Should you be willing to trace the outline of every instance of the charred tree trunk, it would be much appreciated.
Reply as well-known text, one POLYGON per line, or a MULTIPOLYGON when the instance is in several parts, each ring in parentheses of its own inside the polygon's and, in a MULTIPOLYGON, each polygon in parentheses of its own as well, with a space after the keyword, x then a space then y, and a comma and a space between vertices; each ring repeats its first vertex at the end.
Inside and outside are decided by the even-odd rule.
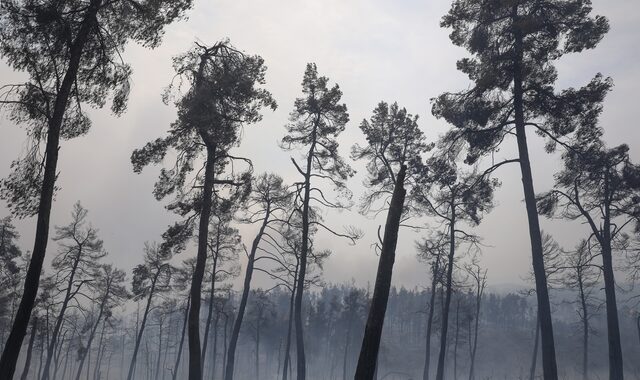
MULTIPOLYGON (((542 346, 542 359, 544 376, 546 380, 558 380, 557 369, 551 312, 546 276, 542 241, 530 162, 526 137, 523 98, 523 74, 522 70, 523 52, 523 41, 522 32, 516 27, 514 32, 515 36, 514 51, 515 56, 513 72, 514 90, 513 88, 515 126, 524 194, 528 220, 529 232, 532 250, 532 262, 535 279, 542 346)), ((513 24, 518 26, 520 21, 516 4, 513 8, 513 24)))
POLYGON ((535 376, 536 369, 537 363, 537 356, 539 344, 540 336, 540 319, 538 315, 536 318, 536 326, 534 342, 534 347, 532 355, 532 360, 531 364, 529 380, 534 380, 535 376))
POLYGON ((215 292, 215 275, 217 270, 217 266, 220 234, 220 228, 218 225, 217 238, 217 243, 216 252, 213 258, 212 275, 211 284, 209 294, 209 305, 203 339, 201 358, 201 372, 204 377, 204 370, 207 347, 213 313, 214 306, 215 292))
POLYGON ((436 377, 436 380, 444 380, 444 373, 445 359, 447 347, 447 340, 449 313, 452 293, 452 282, 456 240, 455 235, 456 220, 455 199, 456 195, 453 191, 451 201, 450 208, 449 241, 449 250, 447 268, 445 297, 443 305, 441 335, 440 347, 436 377))
POLYGON ((458 297, 456 304, 456 325, 454 344, 454 353, 453 351, 454 359, 453 357, 454 363, 454 375, 452 379, 457 380, 457 355, 459 339, 459 314, 460 304, 460 300, 458 297))
MULTIPOLYGON (((282 379, 287 380, 288 376, 288 372, 291 366, 290 353, 291 348, 292 328, 294 310, 295 288, 291 289, 291 292, 288 323, 284 357, 283 370, 283 375, 282 379)), ((640 333, 640 323, 639 325, 639 335, 640 333)), ((294 283, 296 283, 295 280, 294 278, 294 283)), ((640 316, 639 319, 640 322, 640 316)))
MULTIPOLYGON (((72 294, 72 290, 74 283, 75 276, 82 254, 82 247, 79 247, 78 252, 73 263, 69 277, 62 305, 56 320, 49 344, 48 343, 47 355, 42 376, 42 380, 47 380, 49 377, 49 372, 52 361, 54 357, 58 335, 61 329, 69 302, 73 296, 72 294)), ((77 291, 81 285, 81 284, 77 286, 77 291)))
POLYGON ((306 171, 304 174, 304 191, 302 213, 302 237, 300 254, 298 279, 296 284, 294 313, 296 338, 297 370, 297 380, 306 380, 306 362, 304 344, 304 336, 302 318, 302 306, 307 264, 307 258, 309 247, 309 235, 310 197, 311 185, 310 181, 317 135, 317 129, 318 119, 316 119, 312 133, 311 145, 307 156, 306 171))
POLYGON ((589 333, 589 319, 588 310, 585 293, 584 292, 583 281, 582 279, 581 268, 579 268, 578 277, 578 282, 580 302, 582 311, 581 319, 583 331, 583 355, 582 372, 583 380, 588 380, 588 355, 589 333))
POLYGON ((623 367, 623 361, 621 345, 619 323, 615 287, 615 280, 612 259, 612 249, 611 245, 612 239, 611 231, 612 225, 611 220, 610 205, 611 193, 609 181, 609 174, 607 170, 605 173, 604 190, 605 197, 604 208, 604 225, 602 229, 601 239, 603 267, 603 273, 605 289, 608 340, 609 358, 609 376, 610 380, 621 380, 624 378, 623 367))
POLYGON ((430 297, 426 331, 425 358, 423 373, 423 380, 429 380, 430 370, 431 342, 432 329, 436 294, 436 289, 439 270, 439 257, 437 257, 434 267, 433 274, 430 297))
POLYGON ((11 380, 14 374, 17 361, 37 295, 40 277, 45 256, 48 237, 50 215, 57 172, 57 166, 60 134, 64 116, 74 83, 75 83, 85 44, 91 30, 96 22, 96 16, 102 1, 98 0, 91 0, 77 35, 69 51, 69 63, 55 100, 53 115, 48 124, 43 179, 38 208, 37 223, 34 246, 28 270, 26 274, 23 293, 10 334, 6 341, 0 361, 0 380, 11 380))
POLYGON ((185 311, 185 315, 181 335, 181 337, 178 349, 176 361, 173 373, 172 380, 176 380, 179 369, 180 362, 183 349, 184 340, 187 323, 188 318, 188 314, 190 307, 190 297, 188 297, 185 311))
POLYGON ((399 230, 406 193, 404 182, 407 167, 403 164, 398 173, 387 217, 377 273, 372 300, 368 316, 363 340, 356 370, 355 379, 360 380, 371 380, 374 376, 384 321, 391 284, 395 253, 399 230))
POLYGON ((106 295, 101 302, 98 315, 90 333, 87 343, 87 349, 81 355, 79 366, 76 376, 76 380, 79 380, 80 378, 84 363, 88 352, 90 352, 91 346, 96 333, 97 329, 102 317, 110 289, 111 285, 111 279, 107 283, 106 295))
POLYGON ((201 289, 207 256, 207 249, 208 229, 210 218, 212 205, 213 189, 215 178, 215 144, 207 144, 207 157, 205 165, 205 174, 199 225, 198 238, 198 245, 196 261, 190 293, 191 303, 188 318, 189 377, 189 380, 202 380, 201 350, 199 327, 201 299, 201 289))
POLYGON ((145 308, 142 321, 137 335, 131 360, 128 373, 127 380, 132 380, 138 352, 144 330, 149 312, 151 305, 156 283, 159 275, 160 275, 161 269, 159 268, 155 274, 152 282, 151 287, 145 308))
POLYGON ((621 380, 624 378, 623 369, 623 365, 619 326, 617 306, 615 290, 615 281, 613 269, 611 250, 610 244, 605 244, 602 250, 603 270, 605 289, 606 309, 607 317, 608 345, 609 353, 609 378, 612 380, 621 380))
POLYGON ((26 380, 28 375, 32 356, 34 342, 36 337, 38 321, 38 317, 34 316, 32 324, 31 336, 30 337, 26 356, 24 368, 21 376, 21 380, 26 380))
POLYGON ((225 366, 225 380, 233 380, 235 361, 235 354, 240 331, 242 324, 250 291, 252 276, 254 268, 255 259, 258 247, 268 223, 270 216, 270 208, 268 204, 266 211, 266 213, 259 231, 253 241, 250 253, 247 262, 247 266, 245 272, 245 276, 243 285, 243 289, 238 310, 232 329, 229 345, 227 359, 225 366))
POLYGON ((479 324, 481 305, 482 296, 483 290, 480 283, 478 283, 478 287, 476 295, 476 308, 474 326, 474 333, 472 347, 470 355, 470 359, 469 380, 474 380, 475 360, 477 351, 477 347, 479 330, 479 324))

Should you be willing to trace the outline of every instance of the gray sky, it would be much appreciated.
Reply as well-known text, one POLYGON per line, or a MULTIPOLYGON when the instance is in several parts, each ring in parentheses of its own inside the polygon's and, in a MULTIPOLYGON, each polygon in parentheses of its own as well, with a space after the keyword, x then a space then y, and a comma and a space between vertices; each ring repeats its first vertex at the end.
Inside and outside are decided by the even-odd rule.
MULTIPOLYGON (((236 151, 252 159, 257 173, 275 171, 291 183, 296 174, 288 159, 297 152, 283 152, 277 146, 295 99, 300 93, 302 76, 306 62, 316 62, 320 73, 341 86, 352 119, 339 141, 343 155, 347 157, 352 144, 365 140, 357 127, 363 118, 368 118, 378 101, 396 101, 410 112, 422 116, 419 123, 429 140, 433 141, 448 128, 430 114, 430 99, 443 92, 464 89, 470 84, 455 68, 455 62, 467 52, 450 44, 447 30, 439 28, 439 22, 450 6, 450 0, 417 1, 349 0, 220 0, 212 1, 196 0, 187 20, 169 26, 161 47, 151 51, 131 44, 123 55, 133 68, 132 89, 128 111, 118 119, 105 110, 90 111, 94 126, 88 135, 62 144, 59 165, 59 190, 52 211, 52 226, 66 224, 73 204, 79 199, 89 211, 89 220, 98 228, 110 255, 108 260, 127 270, 141 261, 143 242, 157 240, 174 218, 150 193, 160 168, 148 167, 141 176, 133 174, 129 158, 132 150, 163 134, 175 117, 175 111, 161 102, 160 94, 172 78, 171 57, 190 48, 195 38, 209 44, 228 36, 236 47, 248 53, 262 55, 268 67, 266 87, 272 92, 280 107, 274 112, 266 111, 262 123, 245 127, 242 146, 236 151)), ((606 131, 605 138, 611 144, 628 143, 635 162, 640 160, 640 132, 635 124, 638 100, 636 87, 640 81, 640 66, 637 62, 640 45, 640 2, 627 0, 593 0, 595 12, 610 18, 611 30, 596 50, 566 57, 559 63, 559 87, 583 85, 597 72, 613 77, 615 86, 605 102, 605 110, 601 120, 606 131)), ((495 286, 521 283, 530 266, 530 252, 519 170, 514 166, 500 169, 497 175, 504 183, 497 194, 496 207, 485 219, 476 232, 484 237, 483 265, 489 268, 489 283, 495 286)), ((384 215, 375 220, 359 215, 356 207, 351 211, 326 214, 327 222, 337 226, 355 224, 367 233, 355 246, 322 234, 317 238, 319 247, 333 249, 333 254, 325 266, 325 279, 335 282, 354 281, 362 286, 374 280, 377 263, 371 244, 376 241, 376 227, 384 222, 384 215)), ((414 241, 420 235, 403 229, 398 246, 394 278, 396 284, 412 287, 427 285, 427 267, 416 260, 414 241)), ((0 177, 8 175, 10 162, 20 154, 24 146, 25 133, 2 117, 0 121, 0 177)), ((545 155, 540 139, 530 134, 534 178, 537 192, 547 190, 552 183, 552 176, 559 164, 558 156, 545 155)), ((542 225, 565 247, 570 248, 585 234, 585 227, 576 223, 543 220, 542 225)), ((31 250, 35 229, 35 218, 17 221, 23 249, 31 250)), ((349 183, 356 201, 362 193, 364 167, 354 164, 359 173, 349 183)), ((14 82, 25 77, 0 62, 0 83, 14 82)), ((515 141, 510 141, 495 159, 512 157, 515 141)), ((245 243, 250 244, 254 229, 242 226, 245 243)), ((56 248, 55 243, 50 243, 47 255, 51 258, 56 248)), ((0 217, 8 213, 5 203, 0 203, 0 217)))

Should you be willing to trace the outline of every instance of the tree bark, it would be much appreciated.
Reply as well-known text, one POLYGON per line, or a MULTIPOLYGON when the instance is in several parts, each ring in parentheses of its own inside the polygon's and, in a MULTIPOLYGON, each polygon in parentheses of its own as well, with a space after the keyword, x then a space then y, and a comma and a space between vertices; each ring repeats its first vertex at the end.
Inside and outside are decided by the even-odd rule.
POLYGON ((240 331, 243 320, 250 291, 252 276, 254 268, 255 258, 259 244, 262 238, 270 217, 270 205, 267 205, 266 213, 258 233, 253 241, 246 268, 242 294, 236 317, 232 329, 231 337, 230 338, 227 359, 225 366, 225 380, 233 380, 235 360, 235 354, 240 331))
MULTIPOLYGON (((544 261, 543 248, 534 188, 525 129, 525 121, 523 101, 523 74, 522 70, 523 52, 523 39, 521 31, 516 26, 515 31, 513 81, 514 79, 514 112, 516 135, 525 201, 527 213, 530 239, 532 251, 532 263, 535 279, 542 346, 542 355, 543 371, 545 380, 554 380, 558 378, 551 312, 544 261)), ((518 5, 516 3, 513 8, 513 25, 519 25, 519 19, 517 9, 518 5)))
POLYGON ((406 193, 404 182, 407 167, 402 164, 397 176, 386 221, 384 234, 372 300, 368 316, 363 340, 355 375, 355 380, 372 380, 374 376, 384 321, 391 284, 397 241, 406 193))
POLYGON ((588 353, 589 331, 589 320, 587 304, 583 285, 583 281, 581 272, 583 268, 578 268, 578 281, 580 302, 582 311, 581 321, 583 326, 583 355, 582 372, 583 380, 588 380, 588 353))
POLYGON ((50 215, 56 178, 60 134, 64 116, 74 83, 75 83, 84 47, 91 29, 96 21, 96 16, 102 0, 91 0, 77 35, 69 51, 70 58, 68 68, 61 83, 55 101, 53 114, 48 126, 43 180, 38 208, 37 224, 34 245, 32 255, 26 275, 23 293, 10 334, 5 344, 3 352, 0 358, 0 380, 11 380, 14 374, 17 361, 37 295, 48 239, 50 215))

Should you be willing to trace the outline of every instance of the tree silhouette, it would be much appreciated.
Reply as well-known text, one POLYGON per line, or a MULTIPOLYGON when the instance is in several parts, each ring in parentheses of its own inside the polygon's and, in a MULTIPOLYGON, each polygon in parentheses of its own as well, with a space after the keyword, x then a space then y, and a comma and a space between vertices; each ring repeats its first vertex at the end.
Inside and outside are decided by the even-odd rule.
POLYGON ((275 109, 276 105, 269 92, 259 87, 263 84, 266 70, 261 57, 247 55, 237 50, 227 40, 208 47, 197 44, 193 49, 173 60, 179 81, 187 81, 190 87, 184 96, 177 101, 178 119, 172 124, 167 137, 157 139, 132 153, 132 162, 137 173, 150 163, 160 163, 169 149, 175 150, 177 155, 174 167, 162 170, 153 194, 159 199, 175 193, 176 199, 167 207, 187 219, 169 229, 165 235, 170 244, 182 247, 195 230, 195 220, 199 215, 197 259, 192 281, 188 329, 189 345, 189 380, 199 380, 202 376, 201 351, 199 325, 202 280, 204 276, 207 253, 208 229, 212 209, 223 188, 236 188, 248 183, 247 175, 235 179, 233 171, 225 177, 225 171, 231 162, 238 161, 251 162, 246 159, 232 156, 229 151, 239 143, 241 126, 261 121, 260 109, 266 106, 275 109), (195 165, 201 166, 194 174, 195 165))
POLYGON ((52 266, 55 271, 54 283, 58 291, 63 294, 59 311, 55 321, 55 325, 48 344, 46 361, 43 370, 42 380, 48 379, 51 365, 55 352, 57 342, 67 310, 73 300, 78 304, 77 296, 88 297, 81 291, 89 286, 94 280, 95 273, 98 268, 99 260, 107 255, 103 248, 103 242, 98 238, 96 229, 86 225, 86 217, 88 212, 78 201, 74 206, 71 223, 62 227, 56 227, 56 233, 54 240, 59 242, 59 252, 52 262, 52 266))
POLYGON ((374 376, 391 282, 398 234, 402 221, 411 211, 406 205, 407 187, 411 190, 417 176, 423 170, 421 155, 431 148, 424 142, 424 136, 417 124, 418 117, 407 113, 405 108, 400 109, 397 103, 390 105, 382 101, 374 110, 370 121, 364 120, 360 127, 367 140, 367 146, 355 145, 352 150, 352 158, 367 160, 367 168, 368 176, 366 184, 370 191, 361 202, 361 209, 365 212, 370 211, 377 201, 382 200, 381 210, 388 209, 384 234, 380 249, 380 257, 372 299, 355 376, 358 379, 370 379, 374 376))
POLYGON ((171 257, 171 252, 165 249, 161 249, 159 245, 155 244, 145 243, 144 252, 144 263, 137 266, 133 269, 132 292, 135 300, 141 300, 146 298, 145 308, 140 326, 137 332, 127 377, 127 380, 132 380, 134 375, 134 370, 140 345, 148 317, 151 310, 154 298, 160 293, 170 290, 170 283, 172 268, 168 262, 171 257))
POLYGON ((248 223, 259 223, 260 227, 252 243, 251 249, 248 255, 242 292, 229 343, 225 373, 225 380, 233 380, 236 348, 248 300, 254 268, 259 246, 264 239, 274 239, 273 235, 278 234, 277 225, 283 223, 282 215, 288 207, 292 197, 283 184, 282 178, 274 174, 263 174, 254 180, 251 191, 245 206, 247 215, 241 216, 241 221, 248 223))
POLYGON ((70 139, 87 133, 91 123, 81 104, 102 108, 111 97, 113 113, 121 114, 126 106, 130 84, 131 69, 122 59, 120 54, 131 39, 149 47, 156 47, 160 42, 164 26, 179 18, 191 5, 191 0, 168 1, 164 0, 92 0, 88 1, 74 0, 61 2, 56 0, 17 0, 3 2, 0 6, 0 54, 14 70, 27 72, 29 79, 25 84, 8 84, 0 87, 1 95, 0 106, 7 107, 11 120, 26 127, 30 145, 25 156, 13 162, 11 174, 0 183, 0 196, 8 202, 14 213, 19 216, 37 215, 37 225, 31 261, 25 280, 24 292, 10 336, 6 343, 0 362, 0 379, 10 379, 13 375, 20 348, 25 335, 36 296, 48 238, 50 213, 55 190, 60 139, 70 139))
POLYGON ((548 140, 547 149, 552 150, 562 137, 578 129, 587 129, 593 126, 601 109, 601 102, 610 86, 610 81, 598 75, 585 87, 557 92, 553 89, 558 75, 552 62, 565 54, 593 48, 608 30, 607 20, 601 16, 591 17, 591 2, 580 0, 528 0, 506 1, 456 0, 442 21, 441 26, 452 28, 450 38, 454 44, 466 48, 474 57, 459 60, 458 69, 469 76, 474 83, 470 89, 462 92, 441 94, 434 102, 433 113, 453 124, 455 128, 447 135, 452 144, 468 143, 467 163, 474 163, 481 157, 495 151, 509 135, 515 135, 518 149, 518 159, 503 162, 520 162, 532 251, 541 328, 544 376, 551 380, 557 379, 557 370, 550 305, 545 275, 540 228, 536 206, 534 186, 525 129, 533 129, 548 140))
POLYGON ((296 197, 300 199, 301 207, 299 211, 301 215, 302 241, 300 249, 300 265, 297 278, 294 310, 295 320, 298 380, 306 380, 306 363, 302 317, 302 301, 305 284, 310 242, 310 227, 314 224, 332 233, 353 239, 353 234, 339 234, 323 224, 318 218, 312 219, 312 200, 325 207, 344 208, 344 205, 328 200, 322 190, 315 185, 318 180, 327 180, 344 195, 351 197, 344 183, 354 172, 338 153, 338 143, 335 138, 343 131, 349 119, 346 104, 340 104, 342 93, 338 85, 328 88, 328 77, 318 76, 317 66, 310 62, 306 67, 302 84, 303 97, 295 99, 294 108, 290 116, 291 122, 286 126, 287 134, 282 140, 282 147, 286 149, 297 147, 308 149, 304 157, 305 163, 302 167, 292 158, 293 163, 303 180, 296 184, 297 190, 296 197))
POLYGON ((635 224, 636 232, 640 226, 640 208, 637 203, 640 198, 640 168, 629 160, 628 146, 622 145, 612 149, 607 149, 602 141, 593 139, 593 135, 581 134, 575 138, 576 148, 564 152, 564 168, 556 176, 556 183, 554 189, 540 196, 538 205, 541 213, 550 217, 555 215, 572 220, 580 219, 587 222, 591 230, 589 240, 597 243, 601 252, 606 304, 610 375, 611 379, 620 379, 623 375, 623 362, 615 287, 615 280, 612 254, 615 248, 626 240, 625 231, 627 226, 635 224))

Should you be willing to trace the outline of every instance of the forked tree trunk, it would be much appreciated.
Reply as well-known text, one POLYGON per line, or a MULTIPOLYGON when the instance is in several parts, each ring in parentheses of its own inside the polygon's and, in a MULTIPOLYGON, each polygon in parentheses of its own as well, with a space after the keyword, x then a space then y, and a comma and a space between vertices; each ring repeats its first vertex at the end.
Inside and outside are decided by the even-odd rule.
POLYGON ((374 377, 382 332, 391 284, 395 253, 403 209, 406 193, 404 183, 407 167, 402 165, 397 175, 386 221, 384 234, 372 300, 365 328, 364 336, 355 374, 355 380, 372 380, 374 377))
MULTIPOLYGON (((558 378, 551 312, 545 268, 543 248, 535 193, 532 175, 525 129, 525 121, 523 99, 523 73, 522 69, 523 53, 523 40, 522 33, 516 26, 515 31, 514 56, 514 70, 513 75, 514 87, 513 91, 514 99, 514 112, 516 135, 525 201, 527 213, 530 239, 532 251, 532 261, 536 287, 536 293, 538 305, 538 312, 542 345, 542 355, 543 371, 545 380, 557 380, 558 378)), ((516 3, 513 7, 513 25, 519 25, 518 6, 516 3)))
POLYGON ((270 209, 270 205, 267 205, 265 215, 261 226, 258 233, 253 241, 250 253, 248 257, 242 293, 238 310, 233 326, 229 344, 227 359, 225 365, 225 380, 233 380, 235 361, 235 354, 240 331, 244 316, 249 295, 256 254, 260 242, 263 236, 269 220, 271 211, 270 209))
POLYGON ((102 0, 91 0, 77 35, 69 51, 69 64, 63 78, 54 105, 53 114, 48 124, 43 179, 38 208, 37 223, 34 246, 29 266, 25 278, 23 293, 10 334, 6 341, 0 361, 0 380, 12 380, 20 351, 34 305, 39 286, 40 276, 45 256, 48 239, 50 215, 57 171, 57 167, 60 133, 71 91, 76 79, 85 44, 89 34, 96 21, 96 16, 102 0))
POLYGON ((80 378, 84 363, 88 352, 90 352, 91 346, 96 333, 97 329, 102 317, 107 300, 108 299, 111 286, 111 280, 107 280, 107 287, 105 292, 105 296, 101 302, 98 315, 90 333, 87 343, 87 349, 81 355, 79 366, 76 376, 76 380, 79 380, 80 378))

